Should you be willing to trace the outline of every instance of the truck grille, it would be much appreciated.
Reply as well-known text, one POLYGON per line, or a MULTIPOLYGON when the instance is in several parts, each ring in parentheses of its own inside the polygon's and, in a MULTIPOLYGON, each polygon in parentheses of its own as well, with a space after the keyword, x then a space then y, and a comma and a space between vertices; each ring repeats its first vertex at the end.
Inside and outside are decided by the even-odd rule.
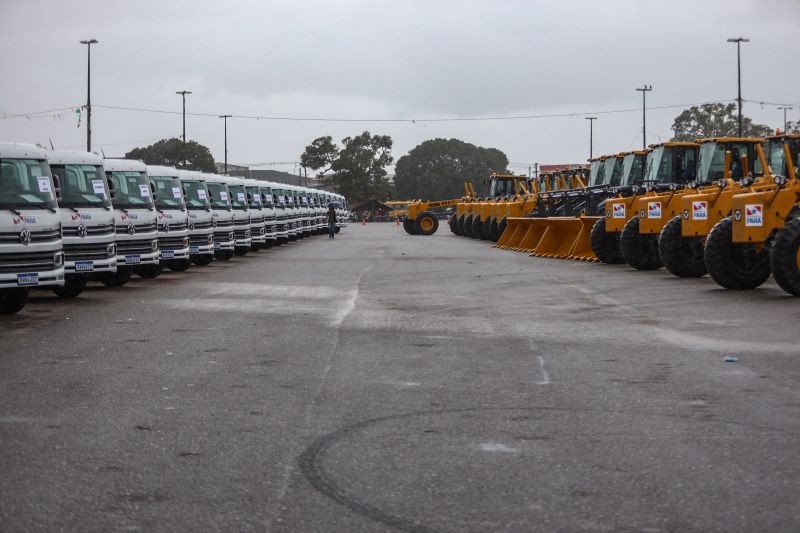
POLYGON ((205 221, 203 222, 194 222, 194 229, 197 230, 203 229, 207 229, 211 228, 213 224, 212 221, 205 221))
MULTIPOLYGON (((176 223, 169 223, 169 232, 178 231, 182 231, 188 229, 188 224, 185 222, 180 222, 176 223)), ((159 224, 158 230, 162 232, 165 230, 165 224, 159 224)))
POLYGON ((0 255, 0 273, 16 273, 34 271, 49 271, 55 269, 54 257, 55 251, 48 251, 44 252, 17 253, 0 255))
POLYGON ((216 225, 216 227, 221 228, 226 228, 231 227, 233 226, 233 222, 232 220, 220 221, 222 220, 217 220, 216 225))
POLYGON ((214 232, 214 241, 219 242, 227 242, 230 240, 229 236, 229 232, 225 231, 226 232, 214 232))
POLYGON ((107 243, 79 243, 77 244, 64 244, 65 261, 69 261, 94 260, 98 260, 107 258, 107 243))
POLYGON ((159 248, 163 250, 164 249, 179 249, 184 248, 183 237, 170 237, 166 238, 159 238, 159 248))
POLYGON ((208 239, 207 235, 202 235, 204 236, 190 236, 190 245, 193 246, 204 246, 208 245, 208 239))
MULTIPOLYGON (((114 224, 106 224, 102 225, 86 225, 86 236, 101 236, 114 234, 114 224)), ((63 232, 65 236, 80 236, 77 231, 77 227, 70 227, 68 228, 64 228, 63 232)))
POLYGON ((117 241, 117 255, 135 255, 148 254, 153 252, 151 245, 151 240, 129 240, 125 241, 117 241))
MULTIPOLYGON (((57 227, 56 229, 42 230, 39 231, 31 230, 31 243, 43 243, 57 241, 61 239, 61 231, 57 227)), ((21 242, 20 237, 21 227, 20 231, 6 232, 0 232, 0 243, 13 243, 17 244, 21 242)))

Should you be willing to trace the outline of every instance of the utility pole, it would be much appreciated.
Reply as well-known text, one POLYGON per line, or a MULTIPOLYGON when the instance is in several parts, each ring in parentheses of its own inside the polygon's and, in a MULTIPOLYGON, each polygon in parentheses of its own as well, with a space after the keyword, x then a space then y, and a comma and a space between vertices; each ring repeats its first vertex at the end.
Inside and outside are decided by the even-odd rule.
POLYGON ((737 47, 737 74, 738 96, 737 100, 738 102, 738 136, 742 138, 742 105, 741 82, 741 71, 740 48, 740 44, 743 42, 749 42, 749 39, 741 37, 731 38, 727 39, 727 42, 736 43, 737 47))
POLYGON ((228 173, 228 159, 227 136, 227 119, 232 117, 232 115, 222 115, 217 118, 224 118, 224 174, 227 175, 228 173))
POLYGON ((776 108, 779 110, 783 110, 784 118, 784 124, 783 133, 786 133, 787 129, 787 110, 791 110, 794 108, 792 107, 780 106, 776 108))
POLYGON ((589 120, 590 128, 590 155, 589 159, 591 160, 593 157, 593 121, 598 119, 596 118, 598 117, 585 117, 586 120, 589 120))
POLYGON ((99 42, 95 39, 90 39, 88 40, 81 40, 80 43, 87 45, 87 102, 86 106, 87 112, 87 152, 91 152, 91 88, 90 84, 91 80, 90 72, 91 62, 91 45, 99 42))
POLYGON ((176 94, 182 95, 183 107, 183 128, 182 139, 183 143, 182 147, 182 151, 183 167, 186 168, 186 123, 185 119, 186 115, 186 94, 192 94, 192 92, 184 90, 182 91, 177 91, 176 94))
POLYGON ((649 86, 645 83, 642 88, 636 88, 636 91, 642 92, 643 98, 643 125, 642 129, 643 133, 643 149, 647 149, 646 138, 646 92, 652 91, 652 85, 649 86))

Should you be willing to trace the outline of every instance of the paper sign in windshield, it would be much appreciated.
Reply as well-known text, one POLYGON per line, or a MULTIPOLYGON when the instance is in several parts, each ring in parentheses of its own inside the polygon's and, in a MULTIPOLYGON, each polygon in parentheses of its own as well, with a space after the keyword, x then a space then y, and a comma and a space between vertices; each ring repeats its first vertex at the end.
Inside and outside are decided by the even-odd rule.
POLYGON ((173 197, 176 199, 180 199, 181 197, 181 191, 179 187, 173 187, 172 189, 173 197))
POLYGON ((105 195, 105 188, 104 184, 102 180, 92 180, 93 193, 103 196, 105 195))
POLYGON ((46 176, 37 177, 39 191, 43 193, 51 193, 50 179, 46 176))
POLYGON ((220 199, 224 201, 227 201, 228 199, 228 193, 224 191, 220 191, 220 199))
POLYGON ((201 189, 200 188, 197 192, 198 194, 198 198, 202 200, 206 200, 207 199, 206 192, 205 190, 201 189))
POLYGON ((244 193, 239 192, 238 194, 237 192, 237 197, 239 202, 245 202, 246 198, 244 193))
POLYGON ((140 184, 139 187, 140 191, 140 195, 143 197, 149 197, 150 195, 150 189, 149 185, 144 184, 140 184))

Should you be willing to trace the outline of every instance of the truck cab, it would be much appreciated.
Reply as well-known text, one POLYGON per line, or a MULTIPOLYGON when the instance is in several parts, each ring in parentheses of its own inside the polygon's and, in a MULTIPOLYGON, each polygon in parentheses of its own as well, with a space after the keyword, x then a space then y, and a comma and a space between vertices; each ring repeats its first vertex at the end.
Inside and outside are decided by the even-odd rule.
POLYGON ((116 272, 117 266, 115 219, 104 171, 102 158, 94 154, 84 152, 54 151, 47 154, 56 187, 61 216, 64 253, 65 286, 54 286, 54 292, 61 297, 76 297, 84 290, 91 274, 101 275, 116 272))
POLYGON ((277 229, 278 225, 277 214, 277 210, 274 203, 274 198, 271 186, 268 182, 258 181, 257 185, 261 194, 262 205, 265 221, 265 247, 269 248, 276 244, 279 237, 277 229))
POLYGON ((286 203, 287 220, 288 228, 288 239, 295 242, 300 234, 299 211, 296 204, 292 189, 288 185, 283 185, 280 191, 286 203))
POLYGON ((64 260, 61 221, 56 195, 56 191, 47 159, 47 152, 38 146, 13 143, 0 143, 0 314, 12 314, 22 309, 27 301, 29 287, 57 287, 64 285, 64 260))
POLYGON ((223 177, 228 186, 234 215, 234 236, 235 240, 234 251, 236 255, 245 255, 249 252, 252 242, 252 236, 249 204, 248 203, 244 180, 239 178, 223 177))
POLYGON ((251 248, 254 252, 266 246, 266 210, 263 203, 263 196, 257 182, 250 180, 245 180, 245 190, 248 203, 250 210, 251 248))
POLYGON ((182 186, 177 169, 172 167, 147 165, 147 172, 154 190, 154 200, 158 218, 158 235, 161 265, 166 266, 174 271, 185 271, 191 266, 189 243, 189 217, 182 186))
POLYGON ((289 241, 290 231, 290 224, 288 211, 285 197, 279 184, 270 183, 270 188, 273 198, 273 203, 276 215, 276 233, 278 245, 283 244, 289 241))
POLYGON ((217 260, 228 261, 233 257, 235 244, 234 235, 234 214, 228 187, 223 177, 212 174, 203 174, 208 191, 212 209, 212 216, 214 223, 214 255, 217 260))
POLYGON ((203 266, 209 264, 214 258, 214 223, 209 191, 201 173, 194 171, 178 170, 178 176, 183 190, 185 203, 188 211, 189 249, 189 256, 192 263, 203 266))
POLYGON ((141 276, 150 278, 158 276, 161 270, 157 228, 157 215, 153 198, 153 189, 148 177, 145 164, 139 161, 120 159, 104 159, 103 165, 112 199, 116 226, 117 270, 101 276, 103 283, 108 286, 121 286, 127 283, 134 271, 141 276))

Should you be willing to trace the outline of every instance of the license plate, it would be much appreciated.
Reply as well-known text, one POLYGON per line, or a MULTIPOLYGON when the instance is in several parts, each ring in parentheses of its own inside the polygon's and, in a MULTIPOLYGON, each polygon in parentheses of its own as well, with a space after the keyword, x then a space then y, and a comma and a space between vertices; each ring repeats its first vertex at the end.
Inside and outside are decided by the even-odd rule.
POLYGON ((75 263, 75 268, 76 272, 94 271, 94 265, 93 261, 80 261, 75 263))
POLYGON ((161 253, 161 257, 167 259, 175 258, 174 257, 174 250, 162 250, 161 253))
POLYGON ((199 251, 199 247, 197 246, 190 246, 190 253, 198 253, 199 251))
POLYGON ((17 274, 17 280, 18 286, 25 286, 38 285, 38 273, 27 273, 25 274, 17 274))
POLYGON ((214 248, 215 250, 219 250, 221 247, 221 243, 215 242, 214 244, 214 248))
POLYGON ((139 264, 142 258, 138 255, 133 255, 131 256, 125 256, 125 263, 128 264, 139 264))

